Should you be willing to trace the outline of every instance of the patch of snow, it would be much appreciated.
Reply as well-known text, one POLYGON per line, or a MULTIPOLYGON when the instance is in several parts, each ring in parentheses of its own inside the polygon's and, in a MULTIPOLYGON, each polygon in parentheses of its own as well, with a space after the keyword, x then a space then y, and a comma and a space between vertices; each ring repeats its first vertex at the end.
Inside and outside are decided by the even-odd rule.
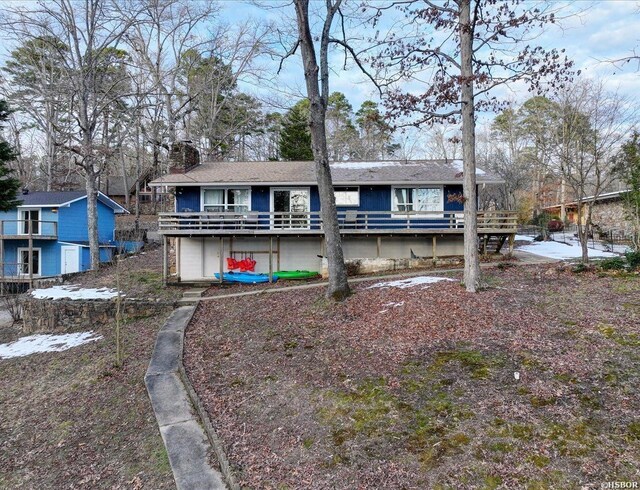
MULTIPOLYGON (((517 248, 519 250, 540 256, 559 260, 581 258, 581 249, 579 244, 574 242, 570 243, 563 243, 552 241, 544 242, 531 242, 530 244, 517 248)), ((617 254, 605 251, 589 249, 589 257, 616 257, 617 254)))
POLYGON ((110 299, 116 297, 118 294, 117 290, 106 288, 82 288, 77 285, 62 285, 41 289, 36 289, 31 292, 32 296, 37 299, 69 299, 73 300, 96 299, 110 299))
MULTIPOLYGON (((588 242, 588 246, 589 250, 600 250, 608 252, 614 252, 619 254, 623 254, 629 251, 630 247, 626 245, 614 244, 613 245, 604 241, 590 239, 588 242)), ((574 235, 562 232, 557 232, 550 235, 551 238, 555 241, 563 243, 573 244, 579 247, 580 246, 578 238, 574 235)))
POLYGON ((515 236, 515 240, 518 241, 522 241, 533 242, 534 240, 534 238, 529 236, 524 235, 520 235, 516 234, 515 236))
POLYGON ((409 166, 415 166, 417 164, 405 163, 398 161, 353 161, 351 162, 338 162, 331 164, 337 168, 348 169, 360 170, 369 169, 373 169, 386 167, 409 166))
MULTIPOLYGON (((460 172, 463 172, 464 166, 463 161, 461 160, 454 160, 450 163, 454 168, 460 172)), ((485 171, 477 167, 476 168, 476 175, 485 175, 486 173, 485 171)))
POLYGON ((453 279, 446 278, 442 277, 426 276, 419 276, 395 281, 381 282, 368 287, 368 289, 375 288, 379 288, 394 287, 403 289, 425 284, 431 284, 442 281, 452 281, 453 279))
POLYGON ((71 348, 102 339, 101 335, 94 336, 93 331, 85 332, 56 335, 52 335, 46 334, 23 337, 14 342, 4 344, 0 344, 0 359, 7 359, 27 356, 35 353, 52 352, 60 352, 71 348))

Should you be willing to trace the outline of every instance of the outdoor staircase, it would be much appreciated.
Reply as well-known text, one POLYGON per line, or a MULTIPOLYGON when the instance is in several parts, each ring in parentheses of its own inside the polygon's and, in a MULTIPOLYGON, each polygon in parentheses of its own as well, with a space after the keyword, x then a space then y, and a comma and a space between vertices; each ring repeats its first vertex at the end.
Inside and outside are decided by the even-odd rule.
POLYGON ((183 292, 183 296, 178 302, 180 306, 184 306, 193 305, 197 304, 199 300, 203 295, 206 291, 206 288, 199 288, 197 289, 189 289, 183 292))
POLYGON ((479 250, 482 255, 496 254, 500 253, 508 238, 507 235, 503 235, 497 236, 495 235, 485 234, 479 236, 479 250))

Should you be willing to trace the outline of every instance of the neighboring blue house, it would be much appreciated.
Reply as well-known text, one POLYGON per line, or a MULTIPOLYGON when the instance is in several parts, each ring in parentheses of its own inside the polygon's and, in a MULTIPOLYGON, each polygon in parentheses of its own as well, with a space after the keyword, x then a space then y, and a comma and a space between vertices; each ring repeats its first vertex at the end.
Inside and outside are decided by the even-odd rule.
MULTIPOLYGON (((206 162, 172 167, 171 173, 153 181, 150 185, 172 188, 175 193, 175 212, 159 214, 159 234, 174 238, 176 278, 181 281, 215 281, 215 274, 226 268, 226 259, 252 257, 256 262, 256 272, 284 270, 322 270, 325 251, 319 198, 314 162, 290 162, 206 162)), ((389 264, 396 260, 393 267, 407 267, 407 261, 400 263, 396 259, 433 258, 463 255, 463 234, 462 161, 397 161, 359 161, 330 163, 344 252, 346 260, 376 262, 389 264)), ((516 213, 494 210, 480 212, 478 216, 479 242, 497 240, 501 245, 515 233, 516 213)), ((476 182, 480 185, 499 184, 502 180, 478 169, 476 182)), ((165 255, 165 272, 170 271, 165 255)), ((179 158, 174 158, 174 163, 181 163, 179 158)))
MULTIPOLYGON (((18 197, 23 203, 15 209, 0 213, 0 261, 3 265, 3 276, 6 280, 32 276, 38 278, 48 277, 88 270, 90 267, 86 191, 70 191, 68 192, 40 192, 26 193, 18 197)), ((123 207, 100 192, 98 198, 98 231, 100 247, 100 261, 110 261, 115 247, 114 235, 115 227, 115 215, 127 212, 123 207)))

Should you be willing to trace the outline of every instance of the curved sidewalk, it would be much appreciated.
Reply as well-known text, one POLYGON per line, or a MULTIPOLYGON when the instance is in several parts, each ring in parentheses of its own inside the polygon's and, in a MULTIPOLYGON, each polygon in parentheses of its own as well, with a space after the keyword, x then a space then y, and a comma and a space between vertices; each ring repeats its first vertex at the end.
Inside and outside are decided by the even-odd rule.
POLYGON ((221 490, 227 488, 220 472, 213 468, 211 458, 213 450, 197 413, 193 406, 181 375, 184 332, 195 310, 195 306, 183 306, 173 311, 159 332, 154 350, 145 378, 145 383, 167 452, 178 490, 221 490))

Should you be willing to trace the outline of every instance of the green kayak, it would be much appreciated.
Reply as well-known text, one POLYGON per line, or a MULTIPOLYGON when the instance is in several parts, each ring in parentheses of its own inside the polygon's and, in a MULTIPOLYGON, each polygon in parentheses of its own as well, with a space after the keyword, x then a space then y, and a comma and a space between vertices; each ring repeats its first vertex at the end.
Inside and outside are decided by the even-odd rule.
POLYGON ((273 273, 274 277, 276 277, 281 280, 290 280, 309 279, 316 278, 320 275, 317 272, 304 270, 298 270, 294 271, 278 271, 273 273))

